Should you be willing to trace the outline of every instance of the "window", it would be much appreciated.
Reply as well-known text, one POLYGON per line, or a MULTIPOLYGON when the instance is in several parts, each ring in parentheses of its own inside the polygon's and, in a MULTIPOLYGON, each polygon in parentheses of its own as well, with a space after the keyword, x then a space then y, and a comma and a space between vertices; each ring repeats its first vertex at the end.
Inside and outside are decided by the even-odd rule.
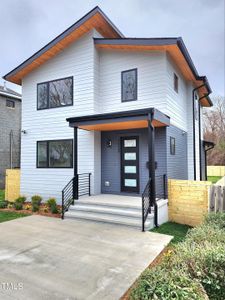
POLYGON ((51 141, 38 141, 37 144, 37 168, 72 168, 73 166, 73 140, 53 140, 51 141))
POLYGON ((137 100, 137 69, 133 69, 131 70, 123 71, 121 74, 121 94, 122 102, 131 101, 137 100))
POLYGON ((7 99, 6 100, 6 106, 10 108, 15 108, 15 101, 7 99))
POLYGON ((174 72, 174 89, 178 94, 178 81, 179 81, 178 77, 174 72))
POLYGON ((170 137, 170 153, 171 155, 175 155, 175 138, 174 137, 170 137))
POLYGON ((37 109, 39 110, 43 109, 60 107, 73 105, 73 77, 67 77, 69 78, 60 79, 48 82, 40 83, 37 86, 37 109))

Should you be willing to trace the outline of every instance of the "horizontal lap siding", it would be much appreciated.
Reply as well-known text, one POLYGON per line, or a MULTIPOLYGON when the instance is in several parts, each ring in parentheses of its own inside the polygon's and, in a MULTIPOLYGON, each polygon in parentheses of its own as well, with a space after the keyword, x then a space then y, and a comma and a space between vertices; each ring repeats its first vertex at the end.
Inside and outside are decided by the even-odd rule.
MULTIPOLYGON (((66 118, 81 115, 94 113, 94 59, 93 32, 91 32, 36 70, 23 80, 22 124, 22 128, 28 132, 22 136, 21 163, 21 193, 30 196, 36 194, 40 194, 46 199, 49 197, 56 197, 59 203, 61 200, 61 192, 63 188, 73 176, 73 169, 40 169, 36 168, 36 141, 40 140, 73 139, 73 129, 69 127, 66 118), (65 77, 74 75, 74 102, 73 106, 49 109, 37 111, 36 107, 37 103, 36 87, 38 83, 65 77)), ((94 175, 94 133, 85 131, 79 130, 78 135, 78 168, 79 172, 90 172, 94 175)))
POLYGON ((187 133, 180 129, 176 127, 171 125, 170 127, 167 127, 167 166, 168 176, 169 178, 178 179, 188 179, 188 170, 187 149, 187 133), (170 137, 174 137, 175 139, 175 155, 171 155, 170 152, 170 137))
POLYGON ((111 112, 145 108, 154 107, 164 112, 165 111, 166 95, 166 67, 165 54, 154 52, 113 51, 108 51, 100 50, 100 56, 99 95, 99 107, 102 112, 111 112), (137 68, 138 88, 138 101, 122 102, 121 99, 121 71, 137 68))

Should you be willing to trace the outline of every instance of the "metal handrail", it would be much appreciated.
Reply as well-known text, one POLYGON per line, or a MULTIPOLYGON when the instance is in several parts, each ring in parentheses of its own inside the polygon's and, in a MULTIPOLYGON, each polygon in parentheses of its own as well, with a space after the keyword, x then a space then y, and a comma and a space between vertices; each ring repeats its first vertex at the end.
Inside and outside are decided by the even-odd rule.
POLYGON ((149 213, 151 213, 151 199, 150 195, 151 183, 151 179, 150 177, 147 183, 143 193, 142 194, 142 231, 145 231, 145 222, 147 218, 149 213))
POLYGON ((62 190, 62 205, 61 218, 64 219, 65 212, 69 210, 70 205, 74 204, 74 201, 79 199, 79 196, 87 195, 91 196, 91 187, 90 183, 91 173, 80 173, 82 174, 78 174, 71 179, 62 190))

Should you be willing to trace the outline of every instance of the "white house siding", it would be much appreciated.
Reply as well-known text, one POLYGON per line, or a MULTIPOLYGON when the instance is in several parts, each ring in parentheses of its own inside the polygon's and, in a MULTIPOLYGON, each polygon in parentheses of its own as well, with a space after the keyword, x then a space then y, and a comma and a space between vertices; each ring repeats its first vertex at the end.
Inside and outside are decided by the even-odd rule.
MULTIPOLYGON (((60 202, 62 189, 73 176, 73 169, 40 169, 36 168, 36 142, 42 140, 49 140, 73 138, 73 129, 69 127, 66 118, 80 115, 91 114, 95 113, 94 100, 94 49, 93 38, 94 32, 91 32, 81 38, 75 43, 52 59, 31 73, 23 80, 22 125, 22 129, 27 131, 27 134, 22 135, 21 173, 21 193, 28 196, 35 194, 40 194, 46 199, 51 196, 56 198, 60 202), (74 105, 72 106, 41 110, 37 111, 37 97, 36 93, 37 87, 37 83, 61 78, 74 75, 74 105)), ((96 146, 95 133, 79 130, 78 135, 78 169, 80 173, 87 172, 92 172, 92 181, 94 178, 94 158, 96 146)), ((93 185, 93 194, 97 188, 93 185)))
POLYGON ((121 51, 101 50, 100 55, 99 94, 99 108, 101 113, 112 112, 154 107, 166 113, 166 57, 164 53, 146 51, 141 52, 127 51, 121 51), (121 71, 132 69, 137 67, 138 85, 138 101, 122 102, 121 99, 121 71))

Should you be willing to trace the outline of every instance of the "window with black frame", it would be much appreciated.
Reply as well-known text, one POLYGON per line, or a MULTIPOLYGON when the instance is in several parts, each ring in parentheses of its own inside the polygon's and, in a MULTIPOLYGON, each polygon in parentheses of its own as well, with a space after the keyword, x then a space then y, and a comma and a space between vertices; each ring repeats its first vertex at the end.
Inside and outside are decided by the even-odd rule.
POLYGON ((52 140, 50 141, 38 141, 37 144, 37 168, 72 168, 73 166, 73 140, 52 140))
POLYGON ((171 155, 175 155, 176 149, 175 150, 176 146, 175 139, 174 137, 170 137, 170 153, 171 155))
POLYGON ((132 101, 137 100, 137 69, 133 69, 131 70, 127 70, 122 72, 121 75, 121 94, 122 102, 132 101))
POLYGON ((59 79, 47 82, 37 84, 37 109, 39 110, 51 108, 61 107, 73 105, 73 77, 69 77, 67 78, 59 79))

